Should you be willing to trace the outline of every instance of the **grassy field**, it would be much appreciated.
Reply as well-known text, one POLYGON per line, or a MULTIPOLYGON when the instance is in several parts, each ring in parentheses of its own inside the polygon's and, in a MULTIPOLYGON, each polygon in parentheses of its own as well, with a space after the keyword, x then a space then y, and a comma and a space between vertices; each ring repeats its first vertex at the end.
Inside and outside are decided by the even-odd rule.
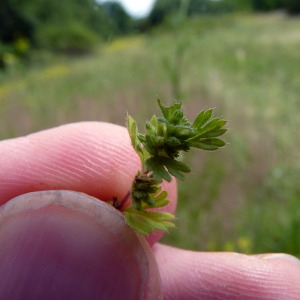
POLYGON ((177 228, 165 236, 164 242, 170 244, 191 249, 237 251, 248 253, 267 252, 286 252, 300 256, 300 156, 299 152, 300 138, 298 130, 300 106, 300 18, 291 19, 279 14, 251 16, 251 15, 196 19, 180 24, 170 24, 145 36, 138 36, 117 40, 108 45, 102 45, 94 55, 75 59, 56 58, 47 63, 20 70, 12 64, 7 75, 1 77, 0 88, 0 135, 2 139, 21 135, 65 123, 86 120, 98 120, 123 124, 127 111, 140 122, 152 115, 157 95, 166 103, 171 102, 174 96, 179 95, 190 118, 199 110, 214 107, 217 114, 228 120, 229 132, 226 137, 228 144, 225 149, 212 153, 193 153, 185 158, 192 163, 194 172, 186 178, 185 183, 179 183, 179 204, 177 216, 177 228))

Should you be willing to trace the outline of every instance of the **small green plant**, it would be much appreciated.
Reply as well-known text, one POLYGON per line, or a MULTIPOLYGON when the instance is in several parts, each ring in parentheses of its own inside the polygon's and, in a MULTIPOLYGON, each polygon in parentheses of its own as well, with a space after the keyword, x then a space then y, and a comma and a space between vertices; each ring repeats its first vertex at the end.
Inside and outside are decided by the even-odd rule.
POLYGON ((153 211, 153 208, 166 206, 169 202, 167 198, 167 191, 161 189, 160 185, 164 179, 169 182, 172 180, 172 176, 182 180, 184 179, 184 174, 191 171, 190 167, 181 161, 182 156, 182 152, 186 152, 193 148, 199 148, 205 150, 216 150, 226 144, 219 137, 227 131, 224 127, 227 121, 213 117, 213 110, 200 111, 192 124, 184 116, 181 103, 176 103, 169 107, 163 106, 158 98, 158 104, 163 116, 159 117, 153 116, 151 120, 146 123, 146 130, 144 134, 139 132, 136 121, 130 116, 127 117, 127 126, 133 147, 139 156, 141 161, 141 170, 138 171, 132 183, 130 190, 121 202, 115 199, 112 205, 121 210, 125 203, 130 197, 133 204, 123 210, 128 225, 141 234, 147 235, 156 230, 161 230, 165 231, 173 227, 174 216, 169 213, 153 211))

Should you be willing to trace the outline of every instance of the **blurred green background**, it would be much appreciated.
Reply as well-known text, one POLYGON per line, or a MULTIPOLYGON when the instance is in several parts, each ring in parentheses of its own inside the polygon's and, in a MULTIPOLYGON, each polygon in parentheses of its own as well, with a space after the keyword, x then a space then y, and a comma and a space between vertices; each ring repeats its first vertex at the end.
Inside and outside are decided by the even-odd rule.
POLYGON ((60 1, 32 0, 3 0, 0 5, 0 139, 10 138, 66 123, 88 120, 105 121, 123 125, 128 111, 140 124, 157 112, 156 97, 160 97, 165 105, 177 99, 183 102, 187 114, 192 120, 200 110, 215 107, 215 114, 228 120, 227 147, 216 152, 192 153, 186 156, 193 169, 184 182, 179 182, 179 203, 175 230, 165 235, 163 242, 190 249, 214 251, 236 251, 246 253, 273 252, 286 252, 300 257, 300 136, 298 131, 300 106, 300 7, 298 0, 251 1, 157 0, 148 16, 141 19, 131 18, 117 2, 98 3, 93 0, 60 1))

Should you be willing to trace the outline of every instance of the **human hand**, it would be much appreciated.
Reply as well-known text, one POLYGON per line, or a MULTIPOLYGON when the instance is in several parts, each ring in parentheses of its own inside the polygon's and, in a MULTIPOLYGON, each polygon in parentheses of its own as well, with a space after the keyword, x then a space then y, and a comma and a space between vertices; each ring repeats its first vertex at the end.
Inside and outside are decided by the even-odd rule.
MULTIPOLYGON (((251 256, 233 253, 204 253, 182 250, 154 243, 160 238, 161 233, 152 234, 146 243, 144 238, 136 235, 113 208, 107 212, 99 201, 66 198, 58 200, 51 198, 13 201, 11 206, 3 205, 12 198, 32 191, 51 190, 70 190, 82 192, 106 201, 110 200, 114 197, 122 198, 126 193, 138 167, 139 160, 131 146, 126 128, 97 122, 72 124, 37 133, 26 137, 0 142, 0 156, 2 161, 0 195, 0 266, 0 299, 135 299, 139 297, 147 299, 159 299, 161 293, 168 299, 300 299, 300 263, 296 258, 287 255, 251 256), (136 296, 134 288, 142 284, 146 285, 145 294, 136 296), (160 285, 159 272, 161 277, 162 291, 160 285)), ((174 211, 176 204, 176 186, 174 182, 165 186, 168 191, 171 202, 166 209, 170 212, 174 211)))

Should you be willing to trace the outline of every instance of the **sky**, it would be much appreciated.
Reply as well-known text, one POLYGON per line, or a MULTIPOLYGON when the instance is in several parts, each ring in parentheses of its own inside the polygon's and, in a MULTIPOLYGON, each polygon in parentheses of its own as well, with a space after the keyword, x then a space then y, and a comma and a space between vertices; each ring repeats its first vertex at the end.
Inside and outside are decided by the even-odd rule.
MULTIPOLYGON (((139 18, 147 16, 151 10, 152 7, 155 1, 156 0, 113 0, 120 3, 129 15, 133 16, 131 17, 139 18)), ((111 0, 101 0, 98 2, 102 3, 108 1, 113 1, 111 0)))

